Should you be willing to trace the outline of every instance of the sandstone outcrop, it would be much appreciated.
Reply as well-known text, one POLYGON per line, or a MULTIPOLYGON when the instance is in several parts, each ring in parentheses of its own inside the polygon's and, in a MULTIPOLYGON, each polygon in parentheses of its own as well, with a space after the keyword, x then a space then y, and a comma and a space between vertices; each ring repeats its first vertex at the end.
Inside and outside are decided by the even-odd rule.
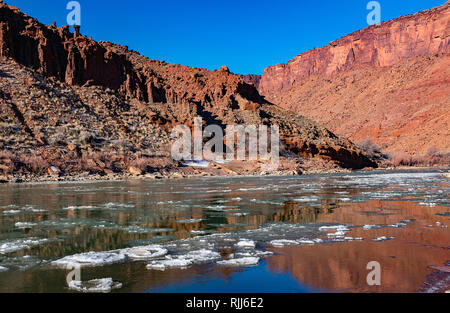
MULTIPOLYGON (((78 26, 72 34, 67 26, 44 25, 0 1, 0 118, 3 123, 0 129, 0 148, 22 151, 40 151, 44 161, 70 173, 71 167, 58 161, 73 158, 82 161, 82 168, 105 173, 106 170, 129 172, 130 165, 144 172, 150 167, 145 164, 132 165, 123 152, 143 155, 162 153, 166 158, 170 150, 170 131, 177 123, 191 126, 195 117, 202 117, 206 124, 280 125, 281 140, 287 149, 284 153, 294 152, 304 158, 319 158, 347 168, 373 167, 377 164, 348 140, 335 135, 326 129, 303 117, 286 111, 264 99, 254 85, 246 83, 240 76, 232 74, 227 67, 214 71, 171 64, 161 61, 151 60, 125 47, 108 42, 97 42, 83 35, 78 26), (101 156, 107 152, 117 156, 111 159, 101 156)), ((25 164, 22 168, 31 168, 25 164)))
POLYGON ((450 78, 449 56, 450 52, 450 0, 444 5, 428 10, 369 27, 332 42, 327 46, 302 53, 286 64, 280 64, 267 68, 262 76, 258 87, 261 94, 269 100, 285 108, 306 116, 326 126, 336 133, 348 137, 355 142, 369 138, 374 140, 386 152, 402 151, 412 154, 422 154, 434 146, 442 152, 450 152, 449 140, 450 78))

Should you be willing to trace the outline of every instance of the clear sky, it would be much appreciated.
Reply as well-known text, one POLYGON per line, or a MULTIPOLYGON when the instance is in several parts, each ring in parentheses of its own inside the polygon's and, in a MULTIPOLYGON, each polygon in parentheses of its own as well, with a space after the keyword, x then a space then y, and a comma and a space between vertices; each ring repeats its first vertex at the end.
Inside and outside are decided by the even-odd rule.
MULTIPOLYGON (((124 45, 152 59, 164 60, 170 63, 214 69, 226 64, 233 73, 251 74, 261 74, 266 66, 287 62, 301 52, 324 45, 349 33, 368 26, 366 20, 369 12, 366 8, 368 0, 184 0, 79 0, 81 7, 81 33, 97 40, 110 41, 124 45)), ((42 23, 50 24, 55 20, 59 26, 67 23, 66 18, 69 11, 65 9, 69 0, 4 0, 7 4, 16 6, 29 15, 38 18, 42 23)), ((399 16, 413 13, 443 4, 446 0, 379 0, 381 7, 382 22, 399 16)))

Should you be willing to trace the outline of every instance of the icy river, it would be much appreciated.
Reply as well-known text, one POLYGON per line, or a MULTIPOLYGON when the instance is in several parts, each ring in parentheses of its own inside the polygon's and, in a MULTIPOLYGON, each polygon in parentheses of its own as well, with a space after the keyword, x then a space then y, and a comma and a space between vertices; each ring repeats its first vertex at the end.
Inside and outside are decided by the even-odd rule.
POLYGON ((450 286, 449 274, 435 268, 447 266, 450 259, 450 220, 449 179, 440 176, 440 171, 362 172, 343 174, 285 177, 206 178, 185 180, 135 181, 82 183, 14 184, 0 186, 0 292, 336 292, 400 292, 431 291, 450 286), (380 284, 370 285, 367 278, 371 270, 367 267, 371 261, 379 264, 380 284))

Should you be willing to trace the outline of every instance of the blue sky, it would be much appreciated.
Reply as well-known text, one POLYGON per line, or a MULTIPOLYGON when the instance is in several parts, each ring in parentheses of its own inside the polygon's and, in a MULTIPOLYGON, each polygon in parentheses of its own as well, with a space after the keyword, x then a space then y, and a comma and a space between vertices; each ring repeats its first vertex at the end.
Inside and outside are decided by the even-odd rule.
MULTIPOLYGON (((331 41, 367 26, 366 18, 369 11, 365 8, 369 0, 187 0, 129 0, 125 1, 111 0, 79 0, 81 7, 81 32, 97 40, 104 40, 126 45, 146 56, 171 63, 214 69, 226 64, 234 73, 251 74, 261 74, 265 67, 279 63, 285 63, 296 55, 307 50, 325 45, 331 41)), ((68 0, 4 0, 7 4, 17 6, 29 15, 38 18, 42 23, 49 24, 56 20, 58 26, 65 24, 68 11, 66 7, 68 0)), ((381 5, 382 21, 409 14, 443 4, 446 0, 379 0, 381 5)))

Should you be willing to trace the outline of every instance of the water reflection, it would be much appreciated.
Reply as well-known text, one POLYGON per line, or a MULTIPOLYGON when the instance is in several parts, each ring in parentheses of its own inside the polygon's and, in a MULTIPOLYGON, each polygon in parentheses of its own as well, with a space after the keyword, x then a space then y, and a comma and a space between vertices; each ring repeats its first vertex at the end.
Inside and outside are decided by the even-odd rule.
POLYGON ((0 273, 0 291, 66 292, 64 284, 66 271, 49 267, 47 262, 72 254, 90 251, 104 251, 151 243, 161 243, 217 233, 241 233, 273 222, 304 224, 343 224, 355 226, 348 235, 366 239, 361 242, 349 242, 270 249, 278 254, 253 269, 218 268, 211 265, 195 266, 185 270, 173 270, 162 272, 145 270, 145 263, 126 263, 83 270, 83 279, 110 277, 122 282, 124 286, 119 292, 176 291, 202 290, 201 286, 225 290, 226 286, 217 282, 232 281, 247 287, 248 274, 259 277, 255 289, 272 279, 273 273, 285 273, 267 285, 268 291, 291 289, 296 292, 315 290, 366 291, 417 291, 431 272, 427 265, 443 265, 449 258, 449 230, 443 227, 449 225, 449 184, 435 172, 420 173, 399 173, 328 175, 295 178, 289 177, 215 179, 203 179, 184 181, 145 181, 57 184, 9 185, 0 187, 0 265, 10 270, 0 273), (366 285, 367 263, 373 260, 380 262, 383 270, 382 287, 370 288, 366 285), (364 230, 362 225, 392 225, 402 220, 411 220, 407 227, 396 228, 388 227, 364 230), (396 237, 394 241, 374 242, 370 240, 381 236, 396 237))

